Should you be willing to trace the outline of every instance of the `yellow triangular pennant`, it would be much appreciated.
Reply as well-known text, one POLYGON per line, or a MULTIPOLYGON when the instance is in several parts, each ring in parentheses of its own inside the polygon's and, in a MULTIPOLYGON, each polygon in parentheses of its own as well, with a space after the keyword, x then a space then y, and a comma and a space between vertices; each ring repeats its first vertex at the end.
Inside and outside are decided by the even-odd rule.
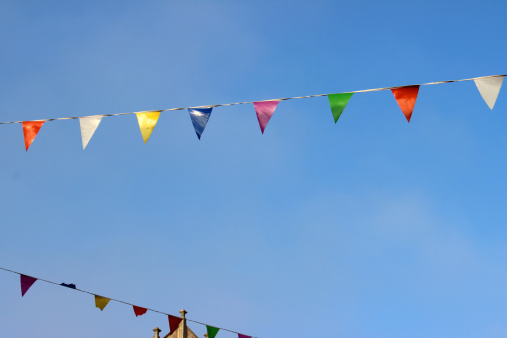
POLYGON ((101 311, 104 309, 110 300, 111 299, 100 296, 95 295, 95 301, 96 307, 101 309, 101 311))
POLYGON ((149 111, 145 112, 141 112, 137 113, 136 114, 141 132, 145 144, 146 144, 159 118, 160 114, 161 111, 149 111))

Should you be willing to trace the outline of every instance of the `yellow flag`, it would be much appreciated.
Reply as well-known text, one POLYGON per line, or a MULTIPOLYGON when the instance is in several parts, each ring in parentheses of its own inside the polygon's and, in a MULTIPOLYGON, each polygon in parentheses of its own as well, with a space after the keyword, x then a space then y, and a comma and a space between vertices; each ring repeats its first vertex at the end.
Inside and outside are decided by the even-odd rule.
POLYGON ((110 300, 110 299, 100 296, 95 295, 95 301, 96 307, 101 309, 101 311, 104 309, 110 300))
POLYGON ((137 113, 136 114, 141 132, 145 144, 146 144, 159 118, 160 114, 161 111, 149 111, 145 112, 141 112, 137 113))

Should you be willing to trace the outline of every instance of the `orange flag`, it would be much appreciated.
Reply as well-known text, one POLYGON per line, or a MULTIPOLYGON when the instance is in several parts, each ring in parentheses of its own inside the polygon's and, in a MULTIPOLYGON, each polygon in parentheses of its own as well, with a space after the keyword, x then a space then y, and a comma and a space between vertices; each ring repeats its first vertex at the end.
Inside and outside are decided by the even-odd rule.
POLYGON ((40 129, 44 123, 46 121, 23 121, 22 124, 25 144, 26 152, 30 146, 37 135, 40 129))
POLYGON ((392 92, 397 102, 405 116, 408 122, 410 122, 411 116, 414 108, 418 93, 419 85, 409 86, 392 89, 392 92))

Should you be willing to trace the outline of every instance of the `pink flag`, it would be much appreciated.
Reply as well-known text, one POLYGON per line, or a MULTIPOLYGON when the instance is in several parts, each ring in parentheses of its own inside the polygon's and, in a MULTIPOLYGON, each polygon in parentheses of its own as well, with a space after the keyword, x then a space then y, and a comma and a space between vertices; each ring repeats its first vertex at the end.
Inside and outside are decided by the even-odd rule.
POLYGON ((254 106, 257 116, 261 131, 263 133, 279 102, 280 101, 263 101, 259 102, 254 102, 254 106))
POLYGON ((20 275, 21 290, 22 296, 23 296, 35 282, 37 279, 32 277, 21 274, 20 275))

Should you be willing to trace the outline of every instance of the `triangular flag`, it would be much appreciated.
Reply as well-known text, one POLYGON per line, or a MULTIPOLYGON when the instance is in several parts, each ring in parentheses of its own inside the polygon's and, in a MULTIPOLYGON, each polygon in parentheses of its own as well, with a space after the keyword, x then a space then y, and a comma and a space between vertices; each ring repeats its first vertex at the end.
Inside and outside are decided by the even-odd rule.
POLYGON ((391 89, 394 96, 397 102, 405 116, 408 122, 410 122, 411 116, 414 108, 418 93, 419 89, 419 84, 414 86, 409 86, 391 89))
POLYGON ((141 132, 145 145, 146 144, 152 132, 156 125, 159 118, 160 114, 161 111, 151 111, 147 112, 142 112, 136 113, 136 114, 141 132))
POLYGON ((208 338, 215 338, 215 337, 220 329, 218 328, 206 325, 208 336, 208 338))
POLYGON ((491 110, 494 106, 503 82, 504 76, 498 76, 494 77, 475 79, 474 81, 482 97, 491 110))
POLYGON ((94 295, 95 297, 95 303, 97 308, 101 309, 101 311, 104 309, 110 300, 109 298, 101 297, 103 296, 94 295))
POLYGON ((22 297, 36 281, 37 279, 33 277, 28 276, 21 274, 20 275, 20 280, 22 297))
POLYGON ((37 135, 40 129, 44 123, 46 121, 23 121, 22 123, 26 152, 30 146, 37 135))
POLYGON ((169 325, 170 331, 169 335, 173 334, 172 333, 178 329, 179 325, 183 319, 183 318, 178 317, 170 315, 168 315, 169 325))
POLYGON ((133 309, 136 316, 136 317, 139 316, 144 315, 147 311, 147 309, 145 308, 140 307, 133 305, 133 309))
POLYGON ((281 101, 261 101, 259 102, 254 102, 254 107, 262 134, 263 133, 278 104, 281 101))
POLYGON ((59 285, 61 285, 68 288, 75 289, 76 289, 76 285, 73 283, 68 284, 66 283, 62 283, 59 285))
POLYGON ((86 116, 88 117, 83 117, 79 118, 82 140, 83 150, 85 149, 90 140, 101 121, 103 117, 104 116, 86 116))
POLYGON ((188 108, 193 126, 198 137, 200 139, 203 132, 207 124, 210 117, 212 111, 212 107, 208 108, 188 108))
POLYGON ((253 338, 250 336, 245 335, 241 334, 238 334, 238 338, 253 338))
POLYGON ((341 93, 337 94, 329 94, 328 97, 331 108, 335 123, 337 123, 337 122, 349 101, 353 94, 354 93, 341 93))

